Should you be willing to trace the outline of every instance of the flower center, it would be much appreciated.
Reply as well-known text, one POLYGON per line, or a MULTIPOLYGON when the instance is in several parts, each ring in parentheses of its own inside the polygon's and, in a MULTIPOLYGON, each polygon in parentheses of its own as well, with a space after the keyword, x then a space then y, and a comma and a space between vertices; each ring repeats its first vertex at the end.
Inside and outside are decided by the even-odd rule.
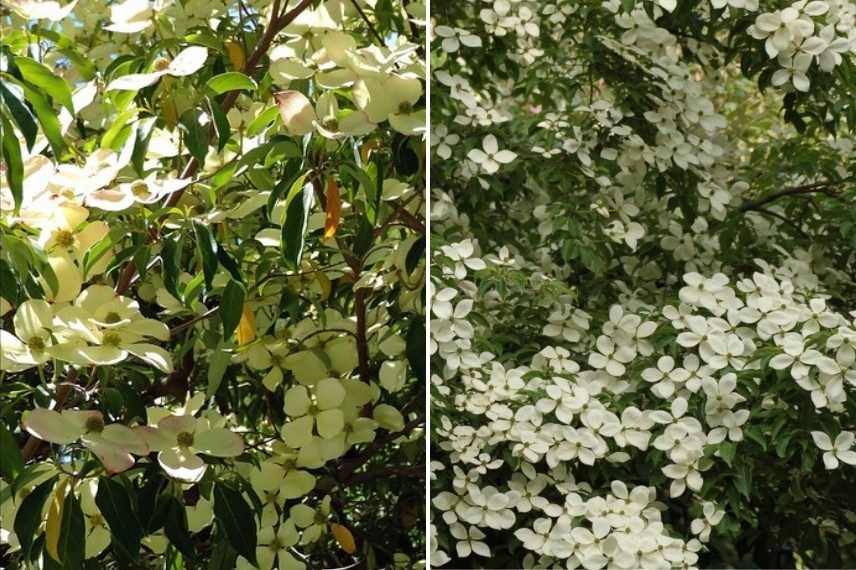
POLYGON ((404 101, 399 105, 398 110, 399 114, 408 114, 412 112, 412 106, 410 102, 404 101))
POLYGON ((170 61, 165 58, 159 58, 155 61, 154 66, 155 70, 160 71, 164 71, 169 67, 170 61))
POLYGON ((194 435, 189 432, 182 432, 177 435, 177 442, 180 446, 185 447, 189 447, 193 445, 194 441, 194 435))
POLYGON ((45 348, 45 342, 43 338, 39 337, 33 337, 27 341, 27 345, 32 352, 42 352, 45 348))
POLYGON ((71 231, 65 230, 60 230, 54 234, 54 238, 57 244, 62 247, 67 248, 72 246, 74 242, 74 237, 71 231))
POLYGON ((339 126, 338 121, 334 118, 330 118, 325 120, 322 124, 325 129, 332 131, 338 130, 339 126))
POLYGON ((274 551, 278 551, 282 549, 282 545, 279 540, 279 539, 275 537, 272 541, 269 546, 270 550, 274 551))
POLYGON ((148 186, 145 182, 141 181, 136 181, 131 186, 131 191, 136 197, 141 198, 146 198, 151 195, 148 186))
POLYGON ((121 337, 118 333, 114 332, 109 332, 104 335, 102 344, 106 346, 110 346, 117 347, 121 344, 121 337))
POLYGON ((102 417, 98 416, 92 416, 87 418, 85 422, 85 427, 86 433, 101 433, 104 428, 104 422, 102 417))
POLYGON ((122 320, 120 315, 118 313, 114 312, 109 312, 105 317, 104 322, 108 323, 109 324, 113 324, 118 322, 122 320))

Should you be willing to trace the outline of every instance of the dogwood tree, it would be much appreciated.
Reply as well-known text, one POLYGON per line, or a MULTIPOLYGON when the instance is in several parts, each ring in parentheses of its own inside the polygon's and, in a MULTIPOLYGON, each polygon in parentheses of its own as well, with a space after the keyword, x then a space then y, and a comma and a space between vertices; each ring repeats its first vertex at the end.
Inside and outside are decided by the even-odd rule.
POLYGON ((424 4, 386 0, 74 1, 11 0, 0 7, 0 119, 3 159, 0 186, 0 476, 0 566, 8 568, 250 568, 417 567, 424 548, 422 501, 424 482, 424 137, 424 4))
POLYGON ((493 0, 485 2, 433 3, 432 79, 431 466, 431 561, 436 566, 486 568, 599 568, 848 567, 856 563, 856 455, 853 444, 856 427, 856 152, 856 4, 846 0, 609 0, 540 2, 493 0))

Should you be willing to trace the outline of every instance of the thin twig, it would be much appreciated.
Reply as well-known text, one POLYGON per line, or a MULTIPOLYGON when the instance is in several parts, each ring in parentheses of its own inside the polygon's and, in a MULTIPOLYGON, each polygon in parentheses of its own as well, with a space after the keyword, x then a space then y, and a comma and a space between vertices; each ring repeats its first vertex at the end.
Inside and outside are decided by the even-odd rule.
POLYGON ((356 0, 351 0, 351 2, 367 25, 372 34, 380 45, 383 46, 384 44, 383 40, 369 19, 356 0))

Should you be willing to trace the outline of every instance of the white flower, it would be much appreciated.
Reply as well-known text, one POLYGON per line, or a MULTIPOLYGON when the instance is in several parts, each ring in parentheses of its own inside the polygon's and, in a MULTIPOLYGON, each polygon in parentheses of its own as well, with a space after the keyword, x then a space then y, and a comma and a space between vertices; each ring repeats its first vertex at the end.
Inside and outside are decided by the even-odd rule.
POLYGON ((490 557, 491 553, 489 547, 483 540, 486 536, 477 526, 470 526, 468 530, 463 524, 456 523, 450 526, 450 531, 453 537, 457 540, 456 545, 456 550, 459 557, 464 558, 468 557, 473 554, 484 557, 490 557))
POLYGON ((482 168, 487 174, 492 174, 498 171, 501 164, 507 164, 513 161, 517 156, 514 152, 507 150, 500 150, 495 135, 489 134, 482 140, 482 146, 483 150, 477 149, 470 150, 467 157, 482 168))
POLYGON ((436 35, 442 38, 441 46, 443 50, 449 53, 453 53, 458 51, 461 45, 469 47, 481 47, 482 43, 481 38, 461 28, 453 28, 441 25, 434 29, 436 35))
POLYGON ((151 450, 158 452, 158 461, 167 474, 179 480, 190 482, 199 482, 208 467, 197 453, 217 457, 235 457, 243 453, 244 443, 240 436, 223 427, 211 427, 209 420, 188 415, 170 415, 157 422, 157 428, 147 427, 137 428, 138 432, 144 437, 151 450))
POLYGON ((817 447, 823 451, 823 461, 827 470, 836 469, 839 465, 839 460, 850 465, 856 465, 856 451, 849 449, 853 446, 854 440, 854 433, 849 431, 843 431, 835 438, 834 444, 827 433, 812 430, 811 435, 817 447))
POLYGON ((166 75, 181 77, 191 75, 203 67, 208 56, 207 48, 200 46, 190 46, 179 52, 172 61, 162 59, 155 62, 155 71, 147 73, 128 74, 115 79, 107 86, 106 90, 124 90, 135 91, 154 84, 162 77, 166 75))
POLYGON ((25 429, 31 434, 45 441, 58 444, 67 445, 78 440, 98 457, 110 473, 116 473, 127 470, 135 463, 132 455, 147 455, 150 447, 135 431, 121 424, 105 424, 102 414, 98 411, 64 410, 60 412, 38 408, 29 412, 25 417, 23 423, 25 429))

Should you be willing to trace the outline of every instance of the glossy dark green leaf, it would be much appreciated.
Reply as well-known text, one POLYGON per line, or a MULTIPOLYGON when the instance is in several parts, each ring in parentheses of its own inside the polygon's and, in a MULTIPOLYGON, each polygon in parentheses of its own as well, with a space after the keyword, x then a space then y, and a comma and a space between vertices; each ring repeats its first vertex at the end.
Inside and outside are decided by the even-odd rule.
POLYGON ((200 124, 198 113, 194 108, 186 111, 181 115, 180 122, 184 135, 184 142, 193 157, 203 166, 208 148, 208 134, 207 127, 200 124))
POLYGON ((213 77, 207 81, 206 86, 215 93, 219 95, 229 91, 240 90, 254 90, 258 87, 255 81, 243 73, 234 71, 221 74, 213 77))
POLYGON ((14 530, 21 544, 21 549, 27 559, 42 519, 42 513, 44 504, 54 487, 57 479, 54 477, 40 484, 23 499, 15 517, 14 530))
POLYGON ((217 255, 218 245, 208 227, 200 222, 194 220, 193 225, 198 249, 202 260, 205 283, 208 289, 210 289, 219 264, 217 255))
POLYGON ((272 221, 272 213, 278 201, 284 196, 291 195, 295 188, 298 190, 302 187, 306 174, 305 172, 301 172, 297 161, 291 161, 286 164, 282 179, 276 185, 269 195, 267 205, 268 216, 272 221))
POLYGON ((218 140, 218 150, 222 151, 231 136, 231 128, 227 117, 218 104, 209 98, 206 98, 210 112, 214 120, 214 124, 218 140))
POLYGON ((425 331, 425 326, 423 321, 419 319, 414 319, 410 324, 406 338, 406 353, 410 367, 414 375, 418 378, 420 382, 424 382, 426 375, 425 331))
POLYGON ((66 146, 62 136, 61 126, 57 115, 53 107, 50 103, 46 96, 37 90, 24 86, 25 97, 32 107, 55 156, 59 157, 64 150, 66 146))
POLYGON ((143 173, 143 166, 156 121, 156 117, 149 117, 139 121, 137 130, 135 136, 135 142, 132 154, 131 161, 134 168, 138 175, 142 177, 143 173))
POLYGON ((4 260, 0 259, 0 298, 4 298, 13 306, 17 306, 20 299, 16 277, 12 270, 11 266, 4 260))
POLYGON ((229 340, 240 322, 242 313, 245 294, 244 286, 240 283, 231 279, 224 289, 219 312, 223 328, 223 340, 229 340))
POLYGON ((24 80, 40 88, 52 98, 68 109, 71 114, 75 114, 72 98, 72 93, 66 81, 52 72, 50 68, 30 58, 18 56, 14 58, 14 62, 20 71, 24 80))
POLYGON ((256 564, 257 529, 255 518, 251 509, 239 492, 221 483, 216 483, 213 490, 214 502, 214 510, 217 526, 223 530, 234 549, 252 563, 256 564))
POLYGON ((208 361, 206 396, 210 397, 216 394, 221 384, 225 372, 231 362, 231 354, 219 348, 211 354, 208 361))
POLYGON ((98 485, 98 489, 95 499, 96 505, 104 517, 111 531, 111 539, 113 543, 118 543, 125 552, 133 558, 138 555, 141 540, 144 534, 143 528, 132 506, 132 501, 127 488, 119 482, 109 477, 100 477, 98 485))
POLYGON ((16 210, 20 207, 23 199, 23 164, 20 146, 17 138, 9 121, 4 114, 0 114, 0 126, 2 126, 2 155, 4 160, 6 177, 15 203, 16 210))
POLYGON ((208 563, 207 570, 231 570, 235 568, 236 560, 238 554, 224 535, 221 530, 215 534, 214 547, 208 563))
POLYGON ((53 560, 45 547, 43 558, 45 564, 45 570, 77 570, 83 567, 85 544, 85 525, 83 512, 79 500, 73 491, 69 491, 64 500, 57 550, 58 560, 53 560))
MULTIPOLYGON (((3 82, 0 82, 0 99, 8 110, 19 129, 23 135, 26 142, 28 150, 32 150, 38 131, 36 123, 36 118, 24 102, 21 97, 5 86, 3 82)), ((13 86, 10 82, 9 87, 21 92, 20 88, 13 86)))
POLYGON ((4 424, 0 423, 0 473, 7 482, 7 483, 12 484, 23 469, 24 463, 22 456, 17 443, 11 433, 4 424))
POLYGON ((314 202, 314 191, 312 182, 304 184, 301 192, 292 199, 287 208, 285 221, 282 227, 282 240, 283 254, 286 265, 295 270, 299 269, 305 242, 305 236, 309 214, 314 202))
POLYGON ((189 533, 186 511, 183 505, 176 498, 171 497, 167 504, 167 514, 164 525, 165 534, 173 546, 177 548, 186 558, 192 559, 196 557, 196 552, 189 533))
POLYGON ((225 248, 221 247, 217 249, 217 255, 218 259, 223 266, 231 275, 234 279, 243 283, 244 279, 237 261, 225 248))
POLYGON ((180 238, 164 238, 161 253, 164 285, 168 292, 177 299, 181 299, 181 295, 178 290, 178 277, 180 274, 181 242, 180 238))

